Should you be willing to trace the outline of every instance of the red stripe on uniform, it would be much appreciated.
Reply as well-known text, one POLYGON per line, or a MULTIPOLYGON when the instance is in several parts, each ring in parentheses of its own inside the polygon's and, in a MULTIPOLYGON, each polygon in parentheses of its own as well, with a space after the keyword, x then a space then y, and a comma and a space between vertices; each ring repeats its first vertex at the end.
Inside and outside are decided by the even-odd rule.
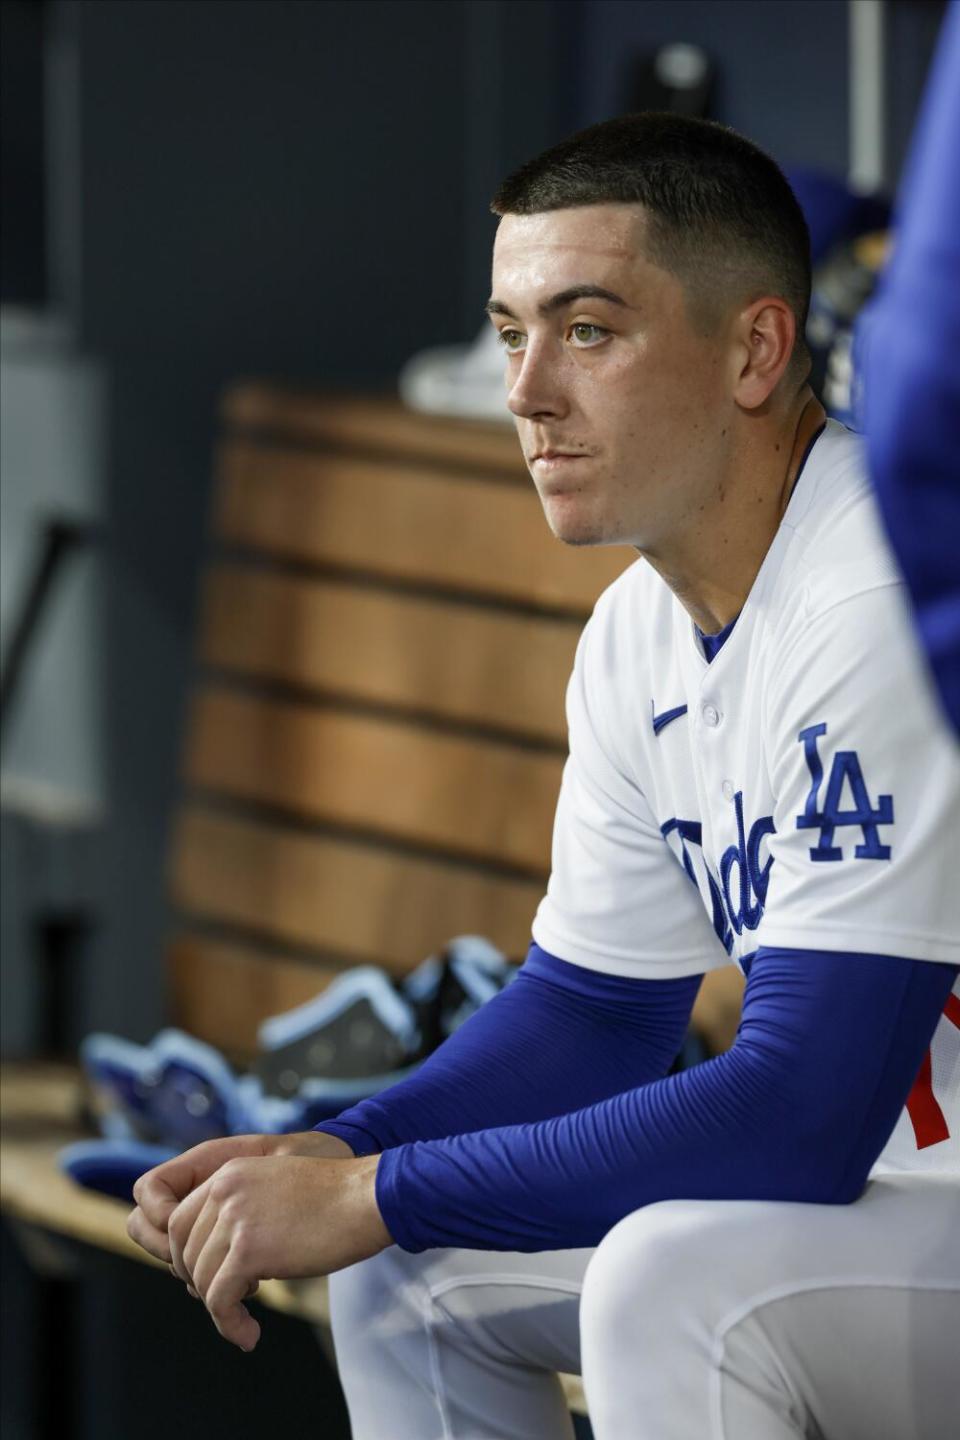
POLYGON ((960 1029, 960 998, 956 995, 952 994, 948 997, 943 1014, 954 1025, 960 1029))
POLYGON ((907 1101, 907 1109, 915 1134, 918 1150, 941 1142, 949 1138, 950 1133, 944 1115, 932 1089, 932 1067, 931 1054, 929 1049, 925 1056, 907 1101))

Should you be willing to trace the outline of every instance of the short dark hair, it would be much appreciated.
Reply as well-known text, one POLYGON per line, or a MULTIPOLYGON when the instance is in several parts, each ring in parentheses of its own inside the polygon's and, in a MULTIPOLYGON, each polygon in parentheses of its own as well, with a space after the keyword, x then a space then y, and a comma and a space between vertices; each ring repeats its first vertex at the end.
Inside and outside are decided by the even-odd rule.
POLYGON ((524 164, 503 181, 490 204, 494 214, 534 214, 556 209, 608 203, 639 203, 648 212, 646 255, 685 284, 693 315, 705 319, 715 314, 717 295, 738 291, 777 294, 789 303, 798 323, 794 359, 807 367, 804 333, 810 294, 810 239, 803 212, 786 178, 770 156, 735 131, 717 123, 670 113, 645 112, 613 118, 582 130, 524 164))

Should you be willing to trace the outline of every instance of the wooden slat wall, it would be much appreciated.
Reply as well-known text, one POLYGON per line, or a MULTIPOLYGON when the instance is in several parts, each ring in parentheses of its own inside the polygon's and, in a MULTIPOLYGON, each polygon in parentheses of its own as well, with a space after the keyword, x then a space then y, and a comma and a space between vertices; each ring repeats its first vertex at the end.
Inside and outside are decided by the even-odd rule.
POLYGON ((226 443, 221 458, 217 531, 222 540, 290 560, 375 574, 390 579, 586 615, 599 594, 635 556, 625 549, 571 549, 552 538, 533 489, 461 473, 331 454, 300 453, 281 447, 265 447, 237 439, 226 443))
POLYGON ((416 845, 545 874, 548 868, 552 817, 562 770, 562 759, 498 741, 480 741, 441 733, 406 722, 333 711, 317 706, 264 700, 213 686, 201 690, 193 711, 186 774, 191 783, 208 791, 280 808, 298 819, 315 820, 409 841, 416 845))
POLYGON ((521 958, 529 942, 530 923, 544 886, 538 881, 497 875, 475 867, 443 863, 338 835, 302 833, 250 817, 240 818, 191 804, 182 811, 174 843, 172 880, 175 902, 183 912, 293 944, 359 961, 377 961, 398 975, 404 973, 449 938, 460 933, 484 933, 507 953, 521 958))
POLYGON ((582 624, 576 620, 511 613, 467 603, 449 604, 341 580, 313 579, 221 563, 207 573, 200 658, 210 668, 315 692, 464 723, 499 729, 563 745, 566 737, 564 694, 582 624))
POLYGON ((255 382, 235 383, 223 397, 221 412, 226 430, 276 439, 297 448, 382 456, 393 462, 412 460, 418 464, 447 464, 463 470, 465 462, 472 473, 489 473, 524 484, 529 483, 513 427, 489 421, 425 417, 409 410, 393 395, 378 396, 307 392, 255 382))

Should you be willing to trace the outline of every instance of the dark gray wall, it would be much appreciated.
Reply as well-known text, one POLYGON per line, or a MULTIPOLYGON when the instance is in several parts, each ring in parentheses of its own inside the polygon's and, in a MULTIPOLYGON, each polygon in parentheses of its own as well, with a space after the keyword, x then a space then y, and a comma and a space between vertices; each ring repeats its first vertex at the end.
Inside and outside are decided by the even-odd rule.
POLYGON ((630 56, 681 40, 703 46, 717 64, 719 73, 714 117, 745 133, 783 164, 804 164, 844 175, 847 167, 847 0, 706 0, 593 0, 584 39, 583 124, 599 120, 624 108, 626 64, 630 56))
POLYGON ((4 222, 0 229, 0 277, 3 303, 27 304, 44 302, 46 295, 46 260, 44 238, 43 152, 44 140, 42 82, 44 33, 42 7, 33 0, 4 0, 0 8, 0 190, 4 203, 4 222))
MULTIPOLYGON (((670 42, 685 41, 704 46, 719 68, 714 117, 741 131, 769 151, 782 165, 818 168, 843 179, 848 172, 849 123, 848 118, 849 0, 590 0, 583 20, 578 119, 584 125, 621 111, 627 106, 626 71, 630 58, 670 42)), ((892 188, 900 175, 916 111, 944 9, 943 0, 886 0, 884 8, 887 178, 892 188)))
POLYGON ((945 12, 946 0, 888 0, 886 11, 886 72, 887 116, 886 133, 888 174, 893 182, 900 177, 907 154, 914 123, 945 12))

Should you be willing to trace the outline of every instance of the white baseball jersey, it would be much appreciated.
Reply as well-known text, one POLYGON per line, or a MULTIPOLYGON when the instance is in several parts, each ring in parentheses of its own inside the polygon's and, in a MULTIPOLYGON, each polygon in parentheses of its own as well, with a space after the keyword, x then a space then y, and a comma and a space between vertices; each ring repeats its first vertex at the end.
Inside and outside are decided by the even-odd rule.
MULTIPOLYGON (((938 709, 913 632, 905 591, 875 510, 858 438, 831 420, 813 447, 731 637, 708 665, 691 618, 650 565, 639 560, 605 592, 584 632, 567 696, 570 748, 556 815, 551 879, 532 931, 540 947, 575 964, 614 974, 650 978, 690 975, 752 956, 760 946, 887 955, 960 965, 960 752, 938 709)), ((951 997, 916 1085, 877 1168, 960 1168, 960 983, 951 997)))

